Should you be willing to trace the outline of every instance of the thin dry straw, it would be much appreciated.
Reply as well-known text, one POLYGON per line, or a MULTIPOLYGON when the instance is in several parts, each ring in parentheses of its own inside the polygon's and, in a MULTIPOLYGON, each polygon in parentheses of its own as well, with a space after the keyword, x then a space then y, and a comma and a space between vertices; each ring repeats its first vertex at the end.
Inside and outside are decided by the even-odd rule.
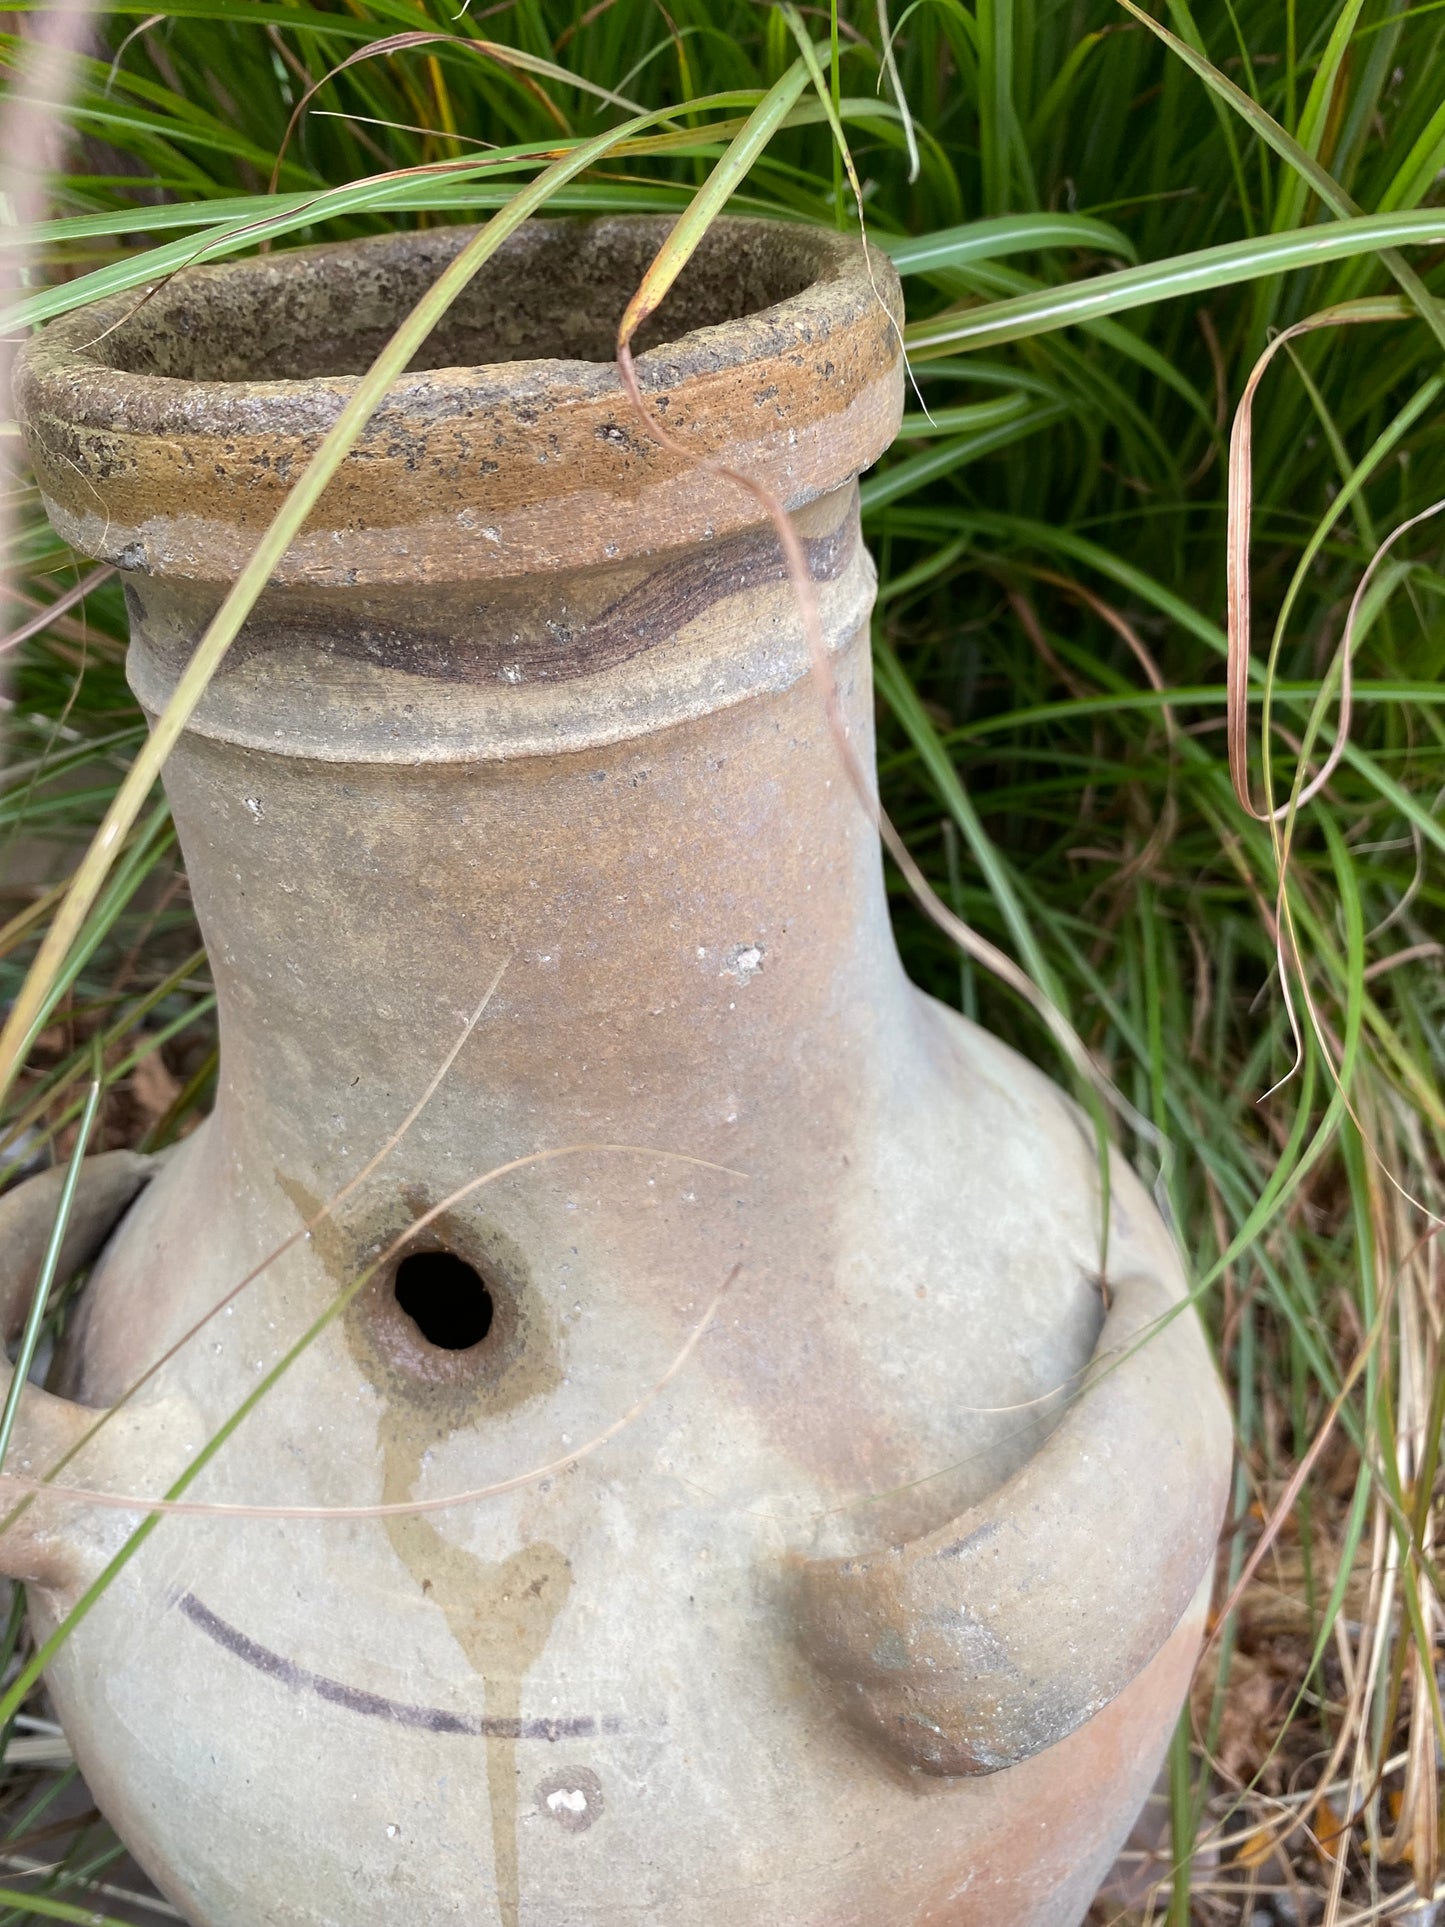
POLYGON ((630 400, 650 432, 670 450, 748 490, 763 507, 775 529, 798 604, 812 669, 833 739, 853 791, 922 910, 958 947, 1019 994, 1042 1019, 1077 1072, 1138 1132, 1157 1143, 1158 1132, 1116 1088, 1092 1058, 1070 1023, 1022 967, 956 916, 938 897, 872 789, 842 720, 837 685, 832 672, 806 556, 782 502, 765 484, 724 464, 700 457, 677 441, 645 405, 628 344, 619 341, 617 364, 630 400))
MULTIPOLYGON (((272 1251, 145 1369, 42 1479, 0 1478, 0 1484, 25 1494, 0 1525, 0 1538, 39 1496, 50 1495, 131 1510, 166 1509, 168 1502, 121 1498, 87 1488, 58 1486, 54 1478, 155 1375, 279 1258, 307 1238, 336 1211, 397 1148, 439 1090, 497 990, 510 960, 503 960, 480 1001, 420 1097, 387 1141, 316 1213, 272 1251)), ((350 1288, 349 1296, 421 1228, 466 1195, 495 1178, 536 1163, 588 1151, 656 1156, 746 1180, 747 1173, 706 1160, 651 1147, 610 1144, 581 1144, 531 1153, 473 1181, 417 1221, 350 1288)), ((312 1516, 311 1509, 272 1508, 265 1516, 312 1516)), ((193 1502, 179 1508, 197 1513, 238 1509, 193 1502)), ((345 1295, 320 1322, 327 1323, 347 1299, 345 1295)), ((445 1505, 466 1503, 467 1494, 444 1501, 445 1505)), ((254 1514, 255 1508, 241 1507, 241 1511, 254 1514)), ((359 1516, 374 1516, 364 1507, 359 1516)))
MULTIPOLYGON (((1341 303, 1283 329, 1258 358, 1243 392, 1231 431, 1228 481, 1226 723, 1231 783, 1240 806, 1256 821, 1270 826, 1277 872, 1274 930, 1280 991, 1295 1048, 1294 1064, 1263 1094, 1261 1102, 1293 1077, 1303 1063, 1304 1045, 1290 980, 1296 984, 1331 1080, 1372 1159, 1398 1194, 1434 1224, 1442 1222, 1438 1214, 1403 1186, 1381 1156, 1345 1088, 1309 980, 1287 884, 1294 825, 1299 809, 1321 793, 1345 757, 1353 708, 1353 656, 1355 631, 1364 596, 1377 568, 1403 534, 1445 509, 1442 499, 1396 526, 1370 560, 1354 593, 1335 658, 1340 677, 1340 706, 1333 740, 1317 773, 1306 782, 1300 769, 1290 796, 1276 807, 1255 808, 1248 775, 1248 695, 1251 666, 1250 540, 1252 493, 1252 417, 1255 394, 1276 353, 1295 337, 1324 328, 1413 318, 1412 306, 1396 296, 1341 303)), ((1270 744, 1268 727, 1261 748, 1268 797, 1270 744)))
MULTIPOLYGON (((792 33, 837 148, 853 194, 865 267, 872 291, 881 309, 889 318, 898 341, 908 379, 924 416, 932 425, 933 417, 911 367, 903 325, 884 300, 878 285, 868 240, 864 192, 838 110, 833 100, 815 48, 793 0, 782 0, 780 10, 792 33)), ((904 109, 911 151, 915 153, 911 123, 907 121, 904 109)))
POLYGON ((104 583, 116 572, 112 565, 102 565, 91 570, 68 589, 48 603, 32 617, 0 640, 0 653, 5 653, 38 635, 104 583))
POLYGON ((558 120, 563 134, 570 131, 549 97, 529 76, 538 73, 558 83, 585 91, 634 116, 646 116, 647 109, 605 88, 571 74, 553 63, 489 40, 462 38, 448 32, 412 30, 398 33, 370 42, 341 60, 310 85, 293 110, 278 148, 269 184, 269 192, 276 192, 285 155, 301 117, 318 92, 343 72, 362 62, 440 43, 454 49, 464 49, 518 72, 529 84, 539 101, 558 120))
POLYGON ((560 187, 632 136, 668 116, 658 113, 635 120, 570 150, 523 188, 469 240, 402 321, 355 388, 236 579, 191 656, 168 703, 119 788, 79 866, 12 1005, 0 1037, 0 1094, 9 1089, 59 972, 152 785, 225 654, 340 463, 362 435, 391 380, 399 376, 444 313, 503 240, 560 187))
POLYGON ((1274 822, 1287 817, 1322 791, 1345 754, 1352 711, 1352 645, 1355 620, 1361 595, 1381 555, 1408 529, 1439 510, 1439 504, 1400 526, 1371 563, 1354 601, 1337 654, 1341 677, 1340 714, 1334 741, 1319 772, 1294 796, 1272 810, 1257 810, 1251 795, 1248 771, 1248 698, 1251 657, 1250 545, 1252 513, 1252 415, 1256 390, 1277 353, 1290 341, 1319 329, 1405 319, 1411 312, 1404 302, 1393 298, 1344 304, 1312 315, 1280 332, 1260 355, 1244 388, 1231 430, 1228 479, 1227 578, 1227 733, 1230 776, 1239 805, 1257 822, 1274 822))
MULTIPOLYGON (((145 1499, 126 1505, 124 1509, 148 1513, 84 1591, 46 1641, 30 1657, 0 1697, 0 1726, 15 1713, 58 1651, 161 1522, 161 1514, 145 1499)), ((171 1485, 165 1502, 177 1500, 206 1468, 236 1430, 311 1344, 345 1309, 375 1269, 374 1265, 351 1285, 268 1372, 209 1439, 171 1485)), ((590 1151, 628 1151, 704 1167, 706 1161, 643 1146, 578 1145, 535 1153, 482 1174, 418 1222, 424 1224, 471 1192, 512 1172, 548 1158, 590 1151)), ((109 1495, 87 1495, 87 1503, 105 1504, 109 1495)), ((345 1515, 334 1510, 327 1515, 333 1518, 345 1515)), ((418 1226, 413 1225, 406 1236, 413 1236, 418 1226)), ((33 1494, 21 1502, 33 1503, 33 1494)))
POLYGON ((408 1134, 444 1081, 492 998, 508 966, 509 958, 500 965, 487 989, 419 1099, 393 1133, 367 1163, 308 1220, 263 1259, 148 1366, 98 1418, 82 1437, 63 1455, 0 1524, 0 1538, 16 1523, 38 1494, 49 1488, 57 1473, 70 1463, 159 1371, 178 1354, 275 1261, 312 1233, 377 1169, 408 1134))
MULTIPOLYGON (((298 1521, 303 1520, 351 1521, 444 1512, 518 1490, 564 1472, 596 1452, 628 1428, 682 1371, 711 1326, 722 1301, 743 1267, 736 1263, 664 1373, 626 1411, 587 1441, 556 1459, 487 1485, 421 1499, 338 1507, 251 1504, 160 1499, 98 1491, 82 1487, 65 1487, 10 1475, 0 1475, 0 1487, 10 1486, 35 1494, 117 1510, 164 1514, 298 1521)), ((574 1152, 635 1150, 641 1148, 612 1145, 577 1145, 518 1159, 462 1187, 407 1229, 340 1297, 327 1315, 329 1323, 367 1280, 407 1245, 417 1232, 482 1185, 544 1157, 569 1155, 574 1152)))
POLYGON ((895 31, 890 27, 887 0, 877 0, 876 9, 880 36, 881 56, 879 87, 881 92, 883 78, 887 77, 903 126, 909 162, 908 180, 911 185, 917 181, 921 167, 920 154, 912 115, 897 65, 895 47, 895 31))

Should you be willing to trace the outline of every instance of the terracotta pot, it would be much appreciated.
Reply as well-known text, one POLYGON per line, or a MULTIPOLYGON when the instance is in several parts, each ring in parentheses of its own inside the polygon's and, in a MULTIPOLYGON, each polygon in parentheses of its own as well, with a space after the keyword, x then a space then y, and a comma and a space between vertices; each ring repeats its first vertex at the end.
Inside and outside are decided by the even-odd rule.
MULTIPOLYGON (((487 270, 371 423, 208 692, 165 777, 220 994, 223 1070, 214 1114, 133 1203, 90 1282, 59 1400, 33 1395, 20 1456, 44 1464, 334 1193, 396 1130, 501 965, 498 991, 434 1100, 373 1177, 179 1350, 66 1476, 156 1493, 363 1265, 430 1207, 493 1165, 552 1150, 442 1214, 316 1341, 200 1477, 197 1498, 299 1506, 406 1504, 525 1474, 634 1415, 606 1444, 552 1475, 455 1510, 360 1520, 167 1519, 58 1655, 50 1688, 97 1799, 160 1886, 203 1927, 460 1921, 538 1927, 649 1920, 670 1927, 992 1927, 1077 1921, 1157 1769, 1194 1657, 1230 1451, 1225 1408, 1191 1310, 1150 1329, 1183 1291, 1172 1241, 1129 1170, 1113 1172, 1108 1283, 1099 1283, 1100 1191, 1092 1133, 1045 1076, 907 983, 890 936, 876 837, 841 771, 773 534, 751 495, 648 439, 610 366, 612 327, 666 223, 533 224, 487 270), (734 1265, 724 1307, 682 1369, 647 1403, 734 1265)), ((127 570, 134 689, 156 713, 228 582, 377 345, 462 237, 436 229, 201 270, 55 323, 22 355, 16 392, 52 520, 69 541, 127 570)), ((841 236, 742 220, 718 226, 652 330, 640 379, 681 444, 762 476, 797 511, 850 731, 869 755, 871 562, 860 543, 855 476, 888 445, 902 398, 895 277, 841 236)), ((45 1634, 136 1521, 52 1501, 25 1514, 3 1544, 45 1634)), ((104 1161, 81 1238, 93 1242, 146 1170, 104 1161)))

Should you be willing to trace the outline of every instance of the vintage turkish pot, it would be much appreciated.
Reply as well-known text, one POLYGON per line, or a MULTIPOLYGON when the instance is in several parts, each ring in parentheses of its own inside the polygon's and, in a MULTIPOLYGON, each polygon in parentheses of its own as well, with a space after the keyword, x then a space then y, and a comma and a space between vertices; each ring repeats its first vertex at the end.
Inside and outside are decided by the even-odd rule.
MULTIPOLYGON (((645 339, 639 377, 669 446, 631 411, 610 359, 614 323, 668 225, 633 219, 527 226, 485 270, 372 420, 221 667, 165 773, 220 999, 222 1070, 214 1115, 167 1160, 93 1167, 69 1255, 82 1257, 143 1184, 93 1272, 57 1391, 31 1397, 18 1459, 48 1467, 159 1358, 166 1361, 61 1474, 68 1485, 157 1495, 351 1280, 398 1238, 406 1241, 241 1424, 189 1495, 216 1504, 404 1508, 375 1518, 165 1518, 51 1663, 50 1688, 95 1796, 139 1859, 197 1927, 658 1923, 656 1927, 1049 1927, 1078 1920, 1156 1772, 1195 1657, 1230 1451, 1226 1414, 1169 1236, 1133 1174, 1114 1170, 1105 1278, 1094 1133, 1047 1078, 905 980, 889 928, 876 835, 843 770, 776 537, 757 498, 694 456, 746 470, 796 511, 848 731, 871 762, 868 620, 875 576, 860 540, 856 476, 887 447, 902 404, 898 285, 886 261, 840 236, 745 220, 717 226, 645 339), (297 1235, 396 1133, 499 971, 487 1010, 418 1120, 308 1237, 297 1235), (404 1507, 511 1481, 491 1497, 423 1514, 404 1507), (667 1377, 733 1269, 737 1277, 694 1351, 667 1377), (418 1223, 474 1178, 519 1159, 505 1174, 418 1223)), ((373 353, 464 237, 434 229, 202 269, 55 323, 21 357, 16 394, 52 520, 69 542, 126 572, 135 692, 157 714, 219 600, 373 353)), ((48 1498, 14 1523, 3 1545, 46 1635, 138 1522, 134 1513, 48 1498)), ((11 1307, 33 1276, 58 1177, 8 1202, 11 1307)))

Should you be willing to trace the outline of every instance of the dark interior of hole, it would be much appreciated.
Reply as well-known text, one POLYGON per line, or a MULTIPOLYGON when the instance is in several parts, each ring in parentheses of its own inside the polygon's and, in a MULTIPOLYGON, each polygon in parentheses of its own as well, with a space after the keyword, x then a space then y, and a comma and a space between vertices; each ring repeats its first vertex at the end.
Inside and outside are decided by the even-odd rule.
MULTIPOLYGON (((438 229, 388 236, 362 246, 288 261, 284 253, 170 282, 91 351, 109 366, 126 371, 209 383, 362 374, 412 306, 457 252, 466 231, 438 229)), ((518 232, 464 290, 410 366, 415 370, 486 366, 536 358, 611 363, 618 321, 667 230, 657 223, 543 221, 518 232)), ((698 329, 761 311, 804 290, 819 274, 819 249, 807 230, 744 225, 710 234, 633 344, 639 353, 698 329)))
POLYGON ((484 1341, 492 1324, 494 1309, 492 1297, 479 1273, 462 1259, 447 1251, 426 1251, 410 1254, 398 1265, 394 1285, 395 1298, 403 1311, 414 1321, 425 1340, 441 1349, 462 1352, 484 1341))

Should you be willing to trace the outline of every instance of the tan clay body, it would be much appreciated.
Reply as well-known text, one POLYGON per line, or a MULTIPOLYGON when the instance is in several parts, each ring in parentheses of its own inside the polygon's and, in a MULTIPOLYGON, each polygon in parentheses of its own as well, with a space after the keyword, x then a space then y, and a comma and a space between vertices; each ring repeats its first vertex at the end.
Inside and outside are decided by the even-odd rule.
MULTIPOLYGON (((220 992, 223 1072, 215 1112, 132 1204, 89 1286, 61 1401, 35 1395, 18 1450, 40 1469, 353 1176, 400 1125, 500 968, 495 996, 434 1099, 374 1175, 187 1342, 66 1472, 71 1480, 157 1493, 343 1287, 423 1213, 490 1168, 546 1151, 448 1209, 327 1328, 200 1477, 193 1497, 303 1507, 399 1504, 477 1488, 556 1462, 633 1412, 608 1443, 550 1475, 461 1508, 361 1520, 167 1519, 60 1653, 49 1680, 80 1761, 107 1815, 195 1927, 375 1927, 400 1921, 491 1927, 1067 1927, 1079 1918, 1158 1766, 1190 1669, 1228 1464, 1228 1424, 1192 1312, 1139 1341, 1183 1290, 1171 1241, 1133 1175, 1118 1167, 1105 1283, 1093 1136, 1045 1077, 907 984, 889 932, 877 844, 830 736, 775 538, 752 497, 647 439, 610 369, 611 326, 665 227, 634 221, 524 229, 373 422, 205 697, 165 776, 220 992), (648 1401, 735 1266, 736 1280, 686 1365, 648 1401)), ((370 354, 458 241, 436 230, 182 276, 132 319, 93 310, 50 329, 25 355, 17 394, 56 525, 131 572, 133 685, 156 713, 221 593, 370 354)), ((682 443, 760 476, 797 511, 850 733, 868 755, 871 567, 858 535, 855 475, 887 446, 900 403, 895 281, 838 236, 733 222, 716 230, 638 363, 644 389, 682 443)), ((48 1630, 136 1520, 47 1501, 0 1542, 48 1630)), ((103 1174, 113 1217, 149 1171, 103 1174)))

